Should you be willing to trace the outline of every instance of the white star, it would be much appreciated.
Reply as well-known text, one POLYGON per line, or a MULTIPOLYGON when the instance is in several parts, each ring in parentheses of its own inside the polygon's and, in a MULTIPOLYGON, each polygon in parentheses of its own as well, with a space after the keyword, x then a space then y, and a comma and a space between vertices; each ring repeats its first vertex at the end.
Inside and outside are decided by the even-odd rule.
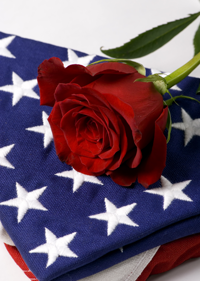
POLYGON ((68 50, 68 60, 63 62, 64 66, 66 67, 72 64, 79 64, 85 66, 87 66, 92 60, 95 56, 96 55, 87 55, 82 57, 78 57, 76 53, 73 50, 69 49, 68 50))
POLYGON ((15 58, 15 56, 7 49, 8 45, 12 42, 15 37, 16 36, 10 36, 5 38, 4 38, 0 40, 0 56, 8 57, 11 58, 15 58))
POLYGON ((30 80, 26 81, 24 81, 14 72, 13 71, 12 76, 13 85, 7 85, 0 87, 0 90, 7 92, 9 92, 13 94, 12 104, 13 106, 17 104, 22 97, 24 96, 36 99, 39 99, 39 96, 32 90, 37 84, 37 79, 30 80))
POLYGON ((194 136, 200 136, 200 118, 196 119, 193 120, 187 112, 182 108, 181 110, 182 116, 182 118, 183 122, 181 123, 182 122, 172 124, 172 127, 185 131, 185 136, 184 143, 185 147, 193 137, 194 136))
MULTIPOLYGON (((153 69, 151 69, 152 76, 154 74, 160 73, 159 74, 160 76, 164 78, 170 74, 171 73, 161 73, 160 71, 153 69)), ((181 89, 176 85, 175 85, 171 87, 171 89, 179 91, 182 91, 182 89, 181 89)))
POLYGON ((76 234, 76 232, 72 233, 68 235, 62 236, 64 237, 57 238, 51 231, 46 228, 45 229, 45 233, 46 243, 41 245, 30 251, 28 252, 31 253, 44 253, 48 255, 48 259, 46 267, 47 267, 54 263, 59 256, 68 257, 74 257, 74 258, 78 257, 76 254, 69 249, 68 245, 73 239, 76 234))
POLYGON ((163 208, 165 210, 168 208, 175 198, 176 199, 192 202, 191 198, 190 198, 181 190, 184 190, 187 185, 192 181, 190 180, 189 180, 173 184, 163 176, 161 176, 161 183, 162 187, 156 188, 154 188, 150 190, 146 190, 145 192, 153 194, 162 196, 164 197, 163 208))
POLYGON ((74 169, 73 169, 69 171, 60 172, 62 173, 57 173, 56 176, 64 177, 66 178, 70 178, 74 180, 73 185, 73 192, 77 191, 81 186, 84 182, 88 182, 96 184, 103 185, 103 183, 97 178, 93 176, 84 175, 84 174, 78 172, 74 169))
POLYGON ((132 226, 137 227, 135 226, 139 226, 135 223, 127 216, 133 209, 137 204, 135 203, 118 208, 106 198, 105 199, 106 212, 90 216, 88 217, 90 218, 100 220, 104 220, 108 222, 107 229, 107 234, 108 236, 114 231, 118 224, 123 224, 132 226))
POLYGON ((30 192, 28 192, 18 183, 16 183, 17 198, 11 199, 7 201, 0 203, 0 205, 4 205, 12 207, 17 207, 18 209, 18 215, 17 220, 18 218, 18 223, 21 222, 21 221, 29 209, 31 209, 47 211, 47 209, 37 200, 42 194, 45 191, 46 187, 43 187, 39 189, 34 190, 30 192))
POLYGON ((49 116, 43 111, 42 113, 42 117, 43 125, 27 128, 26 129, 26 130, 31 131, 38 133, 44 134, 44 140, 43 138, 44 148, 46 148, 48 146, 53 139, 53 137, 52 133, 51 128, 47 119, 48 119, 49 116))
POLYGON ((0 166, 3 166, 9 168, 15 169, 15 168, 6 158, 7 155, 11 150, 14 146, 14 144, 11 145, 2 147, 1 149, 0 147, 0 166))

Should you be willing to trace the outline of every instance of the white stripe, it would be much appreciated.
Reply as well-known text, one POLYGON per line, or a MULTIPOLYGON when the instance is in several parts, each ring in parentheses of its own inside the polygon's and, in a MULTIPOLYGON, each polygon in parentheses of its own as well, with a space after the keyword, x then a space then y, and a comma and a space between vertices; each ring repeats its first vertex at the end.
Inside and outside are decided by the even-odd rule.
POLYGON ((0 241, 2 241, 4 243, 8 244, 12 246, 14 246, 14 244, 10 237, 4 228, 0 220, 0 241))
POLYGON ((103 281, 101 280, 108 281, 112 280, 119 281, 134 281, 138 278, 157 252, 159 248, 159 246, 144 252, 126 260, 109 268, 91 276, 78 280, 81 281, 103 281))
MULTIPOLYGON (((115 265, 109 268, 91 276, 78 280, 81 281, 103 281, 101 280, 108 281, 112 280, 119 281, 136 281, 146 267, 152 259, 158 250, 160 246, 154 248, 139 254, 122 262, 115 265)), ((0 240, 9 245, 14 246, 14 244, 0 221, 0 240)))

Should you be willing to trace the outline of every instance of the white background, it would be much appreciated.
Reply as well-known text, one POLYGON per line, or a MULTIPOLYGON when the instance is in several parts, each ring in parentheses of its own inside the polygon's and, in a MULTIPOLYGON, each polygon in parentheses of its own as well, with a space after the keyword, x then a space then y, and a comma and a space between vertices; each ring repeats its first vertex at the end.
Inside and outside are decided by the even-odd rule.
MULTIPOLYGON (((189 14, 198 12, 200 9, 200 2, 196 0, 84 0, 0 0, 0 31, 7 33, 16 35, 82 51, 91 54, 97 54, 102 55, 100 48, 102 45, 106 49, 119 46, 133 38, 142 32, 161 24, 181 18, 185 17, 189 14)), ((192 43, 195 32, 199 24, 200 20, 198 19, 179 35, 159 50, 147 56, 135 60, 147 67, 168 72, 171 72, 192 58, 194 52, 192 43)), ((161 275, 150 277, 149 281, 177 281, 200 280, 200 259, 196 259, 190 261, 167 273, 161 275)), ((4 248, 3 244, 0 242, 0 281, 25 281, 29 280, 14 263, 4 248)), ((200 77, 200 66, 192 74, 193 76, 200 77)))

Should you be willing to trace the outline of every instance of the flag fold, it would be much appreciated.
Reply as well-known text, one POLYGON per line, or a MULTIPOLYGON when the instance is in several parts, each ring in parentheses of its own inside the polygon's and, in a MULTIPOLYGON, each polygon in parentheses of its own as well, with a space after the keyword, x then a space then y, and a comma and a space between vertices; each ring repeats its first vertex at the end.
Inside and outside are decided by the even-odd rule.
MULTIPOLYGON (((77 280, 96 273, 143 252, 179 238, 200 232, 200 193, 199 189, 200 181, 199 175, 200 149, 199 143, 200 137, 200 106, 197 102, 185 100, 178 100, 179 106, 175 104, 171 106, 171 113, 173 122, 171 139, 168 145, 167 163, 160 180, 147 189, 138 184, 128 188, 122 187, 116 184, 107 176, 96 177, 83 175, 60 161, 56 154, 51 131, 47 121, 51 108, 40 105, 37 81, 37 68, 43 60, 54 56, 60 58, 65 64, 70 63, 76 58, 75 63, 84 62, 87 66, 90 62, 101 59, 97 56, 90 56, 81 52, 55 46, 16 36, 0 33, 0 40, 3 46, 0 58, 1 67, 0 90, 0 220, 22 256, 28 267, 39 280, 43 281, 52 280, 56 281, 77 280)), ((188 77, 170 91, 175 95, 183 94, 195 97, 195 93, 200 79, 188 77)), ((149 75, 151 70, 146 70, 149 75)))

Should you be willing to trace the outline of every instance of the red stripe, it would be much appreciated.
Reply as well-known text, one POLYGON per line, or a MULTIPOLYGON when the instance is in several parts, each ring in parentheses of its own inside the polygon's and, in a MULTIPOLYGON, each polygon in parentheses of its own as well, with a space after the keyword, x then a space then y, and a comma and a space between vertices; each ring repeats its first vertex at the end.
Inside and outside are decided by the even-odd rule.
POLYGON ((5 244, 7 250, 12 257, 16 263, 24 272, 29 279, 33 281, 39 281, 29 269, 16 247, 5 244))
MULTIPOLYGON (((137 281, 146 281, 150 275, 162 273, 167 271, 181 264, 188 259, 193 258, 200 257, 200 234, 196 234, 194 235, 179 239, 161 246, 151 261, 147 266, 139 277, 138 277, 137 281)), ((16 247, 5 244, 6 247, 9 253, 15 261, 19 267, 23 270, 27 277, 33 281, 39 281, 29 269, 20 254, 16 247)))
POLYGON ((176 240, 172 242, 162 245, 152 260, 147 266, 142 273, 138 278, 137 281, 146 281, 146 280, 150 275, 162 273, 174 268, 181 264, 185 261, 191 258, 193 258, 200 257, 200 234, 196 234, 191 236, 190 236, 176 240))

